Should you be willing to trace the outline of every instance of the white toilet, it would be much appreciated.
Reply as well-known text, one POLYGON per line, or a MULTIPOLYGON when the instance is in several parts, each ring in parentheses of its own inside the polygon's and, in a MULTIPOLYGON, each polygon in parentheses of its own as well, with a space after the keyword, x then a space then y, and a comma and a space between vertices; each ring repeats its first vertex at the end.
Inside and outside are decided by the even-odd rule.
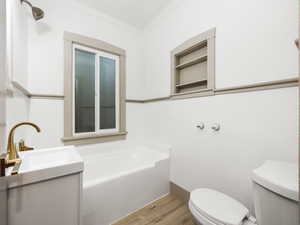
POLYGON ((224 194, 214 190, 208 189, 197 189, 191 192, 189 204, 190 210, 198 224, 205 225, 291 225, 299 225, 298 192, 298 169, 297 165, 283 162, 267 161, 260 167, 253 171, 253 191, 256 219, 250 215, 249 210, 238 201, 224 194))

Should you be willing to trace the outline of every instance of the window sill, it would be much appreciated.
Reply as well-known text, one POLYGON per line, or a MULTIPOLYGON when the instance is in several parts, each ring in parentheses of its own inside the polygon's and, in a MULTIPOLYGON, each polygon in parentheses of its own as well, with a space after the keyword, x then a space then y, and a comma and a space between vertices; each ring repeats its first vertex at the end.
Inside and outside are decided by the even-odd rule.
POLYGON ((94 134, 80 135, 68 137, 64 137, 61 139, 64 143, 66 145, 79 145, 94 144, 106 142, 117 141, 121 140, 125 140, 128 132, 117 132, 119 133, 101 134, 94 134))

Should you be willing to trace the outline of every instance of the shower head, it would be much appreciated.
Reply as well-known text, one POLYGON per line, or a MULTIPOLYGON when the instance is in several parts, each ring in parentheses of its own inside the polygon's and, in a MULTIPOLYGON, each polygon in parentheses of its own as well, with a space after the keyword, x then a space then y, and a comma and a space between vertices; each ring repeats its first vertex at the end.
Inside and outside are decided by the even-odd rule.
POLYGON ((39 20, 43 18, 44 17, 44 13, 43 10, 37 7, 34 7, 29 1, 25 0, 21 0, 21 3, 25 2, 27 4, 31 7, 33 16, 35 20, 39 20))
POLYGON ((36 19, 34 20, 39 20, 43 18, 44 17, 44 13, 42 9, 41 11, 41 9, 36 7, 32 7, 32 11, 33 17, 36 19))

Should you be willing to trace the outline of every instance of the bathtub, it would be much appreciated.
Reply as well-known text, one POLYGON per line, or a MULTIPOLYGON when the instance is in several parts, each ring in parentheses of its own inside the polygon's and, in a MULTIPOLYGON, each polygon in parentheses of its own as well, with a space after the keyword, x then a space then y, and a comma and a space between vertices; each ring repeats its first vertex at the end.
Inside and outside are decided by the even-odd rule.
POLYGON ((169 169, 170 165, 169 149, 164 149, 167 151, 160 151, 153 148, 143 147, 130 148, 104 153, 97 153, 82 155, 85 165, 83 177, 83 207, 82 211, 83 225, 107 225, 111 224, 141 208, 153 201, 169 193, 169 169))

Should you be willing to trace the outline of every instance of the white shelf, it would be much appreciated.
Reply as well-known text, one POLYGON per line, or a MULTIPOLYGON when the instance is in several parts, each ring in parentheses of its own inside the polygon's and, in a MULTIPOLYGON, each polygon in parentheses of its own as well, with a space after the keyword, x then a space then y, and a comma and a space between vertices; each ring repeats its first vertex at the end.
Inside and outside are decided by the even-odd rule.
POLYGON ((207 61, 207 55, 203 55, 205 56, 198 57, 189 61, 176 66, 176 69, 183 69, 187 67, 191 66, 195 64, 207 61))
POLYGON ((208 82, 207 79, 202 79, 204 80, 199 80, 191 82, 181 84, 177 84, 176 87, 179 88, 184 88, 189 86, 198 85, 204 84, 208 82))

